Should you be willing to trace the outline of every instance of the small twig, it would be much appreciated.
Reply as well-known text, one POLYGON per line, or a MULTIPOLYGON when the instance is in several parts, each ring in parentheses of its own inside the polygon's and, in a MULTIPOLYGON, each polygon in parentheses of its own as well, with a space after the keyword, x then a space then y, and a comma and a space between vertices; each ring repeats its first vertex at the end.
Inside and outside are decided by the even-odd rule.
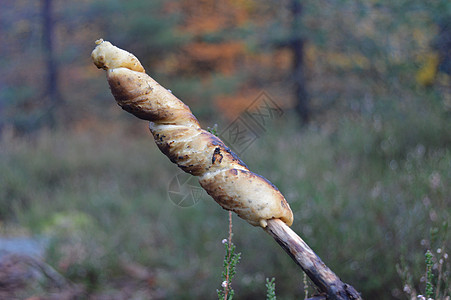
MULTIPOLYGON (((230 261, 232 253, 231 249, 232 245, 232 213, 233 212, 229 211, 229 225, 228 244, 228 254, 227 261, 230 261)), ((225 290, 224 299, 227 300, 228 295, 229 291, 230 281, 229 277, 230 271, 230 264, 227 265, 226 274, 226 282, 227 284, 225 290)))
POLYGON ((359 293, 351 286, 342 282, 322 261, 302 239, 280 219, 268 220, 265 231, 272 236, 289 255, 302 269, 309 277, 318 288, 320 292, 325 293, 328 299, 346 300, 353 299, 362 299, 359 293))
POLYGON ((304 290, 304 298, 307 299, 308 299, 308 285, 307 276, 305 272, 304 272, 303 276, 304 290))
MULTIPOLYGON (((438 262, 438 277, 436 289, 435 299, 439 299, 441 286, 442 277, 443 271, 442 273, 443 263, 441 263, 441 258, 437 258, 438 262)), ((445 245, 443 245, 441 249, 441 253, 446 253, 445 249, 445 245)), ((443 258, 443 255, 442 256, 443 258)))

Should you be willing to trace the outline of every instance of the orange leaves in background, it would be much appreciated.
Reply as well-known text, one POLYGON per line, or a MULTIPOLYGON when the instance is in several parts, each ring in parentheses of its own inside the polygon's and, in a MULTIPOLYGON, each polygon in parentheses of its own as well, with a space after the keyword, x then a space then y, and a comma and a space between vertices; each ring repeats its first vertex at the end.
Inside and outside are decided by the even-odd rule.
MULTIPOLYGON (((206 0, 182 0, 174 4, 178 8, 172 8, 183 16, 179 29, 184 34, 190 36, 190 41, 181 47, 180 51, 173 60, 177 62, 174 72, 198 79, 206 85, 216 76, 220 76, 226 81, 232 81, 247 68, 246 58, 248 56, 245 39, 239 32, 250 20, 249 12, 252 8, 253 1, 247 0, 226 0, 222 1, 206 0)), ((220 95, 217 91, 212 93, 215 99, 191 99, 195 101, 214 101, 218 105, 227 106, 226 114, 233 117, 247 105, 246 99, 251 101, 257 93, 250 95, 239 93, 249 83, 240 81, 237 91, 230 89, 227 95, 220 95)))
POLYGON ((181 10, 185 16, 185 21, 183 25, 183 31, 191 34, 198 35, 211 33, 243 25, 249 18, 247 11, 246 6, 242 5, 238 1, 224 0, 226 1, 204 0, 198 1, 188 0, 179 1, 181 10))
POLYGON ((247 109, 259 94, 262 91, 255 89, 246 89, 239 92, 233 95, 229 95, 217 96, 216 103, 221 112, 227 119, 232 120, 234 119, 247 109))
POLYGON ((212 44, 204 42, 193 43, 186 46, 185 50, 187 55, 190 57, 192 63, 202 63, 207 64, 216 71, 229 75, 233 73, 236 68, 236 64, 240 59, 244 52, 244 46, 242 42, 236 41, 230 41, 217 44, 212 44))
POLYGON ((239 65, 239 63, 245 53, 245 42, 237 38, 225 37, 224 33, 237 28, 245 23, 249 18, 246 6, 239 4, 243 1, 220 1, 204 0, 200 1, 184 0, 179 3, 180 12, 185 16, 180 30, 185 33, 192 36, 193 41, 184 46, 182 50, 183 59, 179 59, 182 63, 180 67, 186 71, 191 71, 204 73, 213 73, 217 72, 229 75, 233 74, 239 65))

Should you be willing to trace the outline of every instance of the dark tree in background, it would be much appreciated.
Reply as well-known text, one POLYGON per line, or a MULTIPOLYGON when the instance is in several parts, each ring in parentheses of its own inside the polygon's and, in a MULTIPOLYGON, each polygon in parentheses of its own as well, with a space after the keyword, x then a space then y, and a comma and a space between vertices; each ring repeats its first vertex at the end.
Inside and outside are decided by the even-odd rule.
MULTIPOLYGON (((261 22, 259 28, 255 30, 260 37, 263 51, 259 49, 260 52, 265 52, 275 60, 279 57, 283 57, 289 62, 282 67, 276 65, 272 65, 265 71, 273 75, 267 79, 264 86, 272 88, 276 91, 282 87, 285 90, 284 95, 290 98, 289 103, 283 103, 295 112, 301 121, 301 126, 306 124, 312 119, 312 111, 309 101, 309 95, 307 85, 307 77, 305 51, 308 37, 306 33, 306 28, 304 16, 306 7, 313 6, 307 1, 302 2, 299 0, 287 0, 279 2, 268 0, 266 8, 261 14, 265 14, 270 16, 266 22, 261 22)), ((255 15, 254 22, 259 18, 255 15)))
POLYGON ((310 112, 308 102, 308 97, 306 87, 304 69, 304 41, 300 30, 302 11, 303 7, 299 0, 292 0, 290 4, 290 8, 292 16, 292 28, 291 41, 289 45, 293 53, 293 64, 292 73, 293 87, 295 99, 295 109, 304 124, 308 122, 310 117, 310 112))
POLYGON ((440 71, 445 73, 451 76, 451 16, 446 16, 448 17, 444 17, 437 23, 438 31, 437 37, 434 40, 434 45, 433 43, 434 48, 438 51, 440 60, 439 69, 440 71))
POLYGON ((48 108, 44 113, 45 122, 52 127, 55 126, 56 120, 55 112, 62 101, 62 98, 59 87, 59 74, 57 61, 55 56, 54 45, 54 32, 55 20, 53 14, 53 0, 42 0, 42 11, 43 33, 43 50, 46 63, 47 74, 46 87, 44 93, 45 104, 48 108))

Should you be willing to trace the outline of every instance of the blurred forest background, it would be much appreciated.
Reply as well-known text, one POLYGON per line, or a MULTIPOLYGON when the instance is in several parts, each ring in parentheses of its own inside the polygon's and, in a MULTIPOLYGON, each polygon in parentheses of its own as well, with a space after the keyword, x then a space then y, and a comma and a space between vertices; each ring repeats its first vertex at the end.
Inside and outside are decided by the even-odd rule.
MULTIPOLYGON (((168 200, 168 184, 179 171, 159 152, 146 128, 147 124, 121 111, 112 98, 103 72, 93 65, 89 55, 100 37, 137 55, 150 75, 190 106, 204 128, 218 124, 218 131, 228 126, 264 91, 285 113, 265 127, 265 131, 241 156, 253 171, 270 179, 285 195, 296 217, 293 227, 341 279, 362 292, 365 299, 408 299, 425 292, 425 252, 430 249, 434 255, 434 299, 449 297, 451 240, 448 225, 451 215, 451 4, 448 0, 416 1, 282 0, 204 0, 156 1, 85 0, 75 1, 49 0, 0 0, 0 231, 2 242, 32 239, 49 272, 28 273, 24 267, 0 269, 0 295, 21 299, 35 295, 50 299, 213 299, 220 288, 224 250, 221 240, 227 236, 228 214, 205 195, 195 206, 181 208, 168 200)), ((276 277, 276 291, 279 299, 298 299, 304 296, 303 274, 266 233, 234 217, 234 241, 242 255, 233 284, 236 299, 262 299, 265 295, 264 278, 276 277)))

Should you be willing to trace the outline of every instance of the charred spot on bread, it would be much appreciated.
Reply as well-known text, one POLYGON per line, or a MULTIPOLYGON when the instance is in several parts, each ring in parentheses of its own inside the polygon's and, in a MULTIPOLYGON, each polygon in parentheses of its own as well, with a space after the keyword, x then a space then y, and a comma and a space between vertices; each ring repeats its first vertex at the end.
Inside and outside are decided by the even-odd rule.
POLYGON ((221 151, 219 147, 216 147, 212 156, 212 164, 216 164, 215 163, 217 160, 219 164, 222 162, 223 156, 220 151, 221 151))

